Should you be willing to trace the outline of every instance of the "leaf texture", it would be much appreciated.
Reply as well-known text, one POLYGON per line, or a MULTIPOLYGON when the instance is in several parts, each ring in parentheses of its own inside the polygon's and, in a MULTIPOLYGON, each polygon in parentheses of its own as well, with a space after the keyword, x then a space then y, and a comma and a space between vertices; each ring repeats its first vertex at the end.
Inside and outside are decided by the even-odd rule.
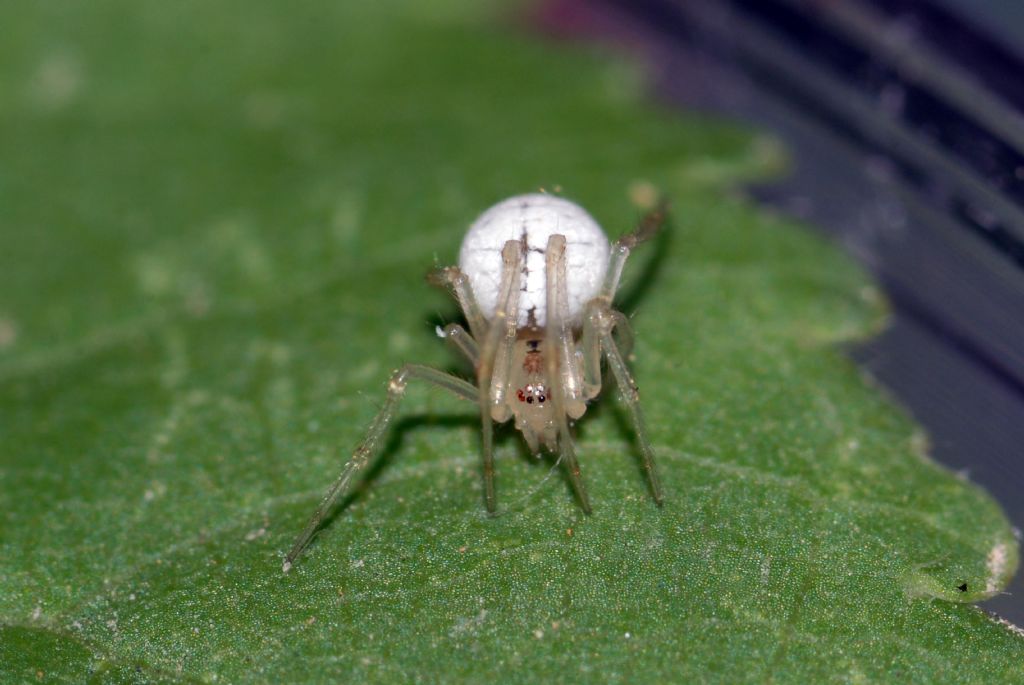
POLYGON ((753 207, 729 191, 730 183, 779 169, 778 147, 730 124, 658 110, 645 102, 639 71, 605 56, 557 46, 502 28, 491 3, 172 3, 105 1, 5 5, 0 46, 0 284, 0 679, 12 682, 359 682, 363 681, 640 682, 1024 682, 1024 636, 970 604, 1001 590, 1017 565, 1017 541, 998 506, 974 485, 930 462, 920 430, 847 361, 837 345, 877 332, 886 312, 867 276, 807 229, 753 207), (635 201, 662 188, 674 202, 672 229, 631 258, 622 306, 638 329, 634 364, 668 499, 654 506, 612 387, 576 426, 581 464, 596 512, 583 515, 554 459, 530 459, 511 430, 498 435, 498 517, 483 512, 476 409, 444 395, 412 386, 384 456, 288 576, 280 573, 282 555, 377 409, 389 371, 408 360, 466 373, 435 338, 434 327, 459 316, 450 299, 422 283, 429 267, 454 261, 462 232, 478 212, 507 195, 556 186, 591 212, 615 236, 640 214, 635 201))

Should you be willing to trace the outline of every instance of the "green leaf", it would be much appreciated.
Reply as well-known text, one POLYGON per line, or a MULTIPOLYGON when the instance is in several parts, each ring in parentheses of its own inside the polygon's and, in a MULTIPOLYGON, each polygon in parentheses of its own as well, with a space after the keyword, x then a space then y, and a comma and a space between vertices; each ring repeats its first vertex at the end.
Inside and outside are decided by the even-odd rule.
POLYGON ((978 488, 929 461, 920 431, 847 361, 836 344, 876 332, 885 314, 876 290, 848 260, 809 232, 730 195, 729 183, 780 167, 777 146, 728 124, 654 109, 644 102, 639 72, 617 61, 509 32, 483 3, 171 3, 108 1, 5 5, 0 53, 0 480, 0 681, 235 682, 485 681, 1023 682, 1024 637, 970 604, 1001 590, 1017 565, 1017 542, 997 505, 978 488), (280 573, 282 556, 379 405, 388 371, 406 360, 459 369, 432 331, 458 314, 453 302, 422 282, 431 265, 453 262, 462 232, 478 212, 507 195, 559 185, 615 234, 627 230, 639 212, 632 199, 663 188, 674 200, 674 225, 661 242, 635 251, 623 302, 638 331, 635 365, 668 499, 661 509, 651 501, 621 407, 611 391, 577 425, 580 461, 596 512, 584 517, 554 460, 528 458, 511 430, 498 439, 498 518, 485 516, 480 484, 477 414, 451 397, 412 386, 387 450, 359 493, 334 516, 289 576, 280 573))

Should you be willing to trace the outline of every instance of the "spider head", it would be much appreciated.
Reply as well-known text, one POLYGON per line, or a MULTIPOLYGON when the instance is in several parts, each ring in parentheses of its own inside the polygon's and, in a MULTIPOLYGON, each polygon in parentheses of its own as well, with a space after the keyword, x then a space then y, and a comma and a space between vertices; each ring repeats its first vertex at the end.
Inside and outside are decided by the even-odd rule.
POLYGON ((557 448, 554 408, 554 404, 550 395, 550 388, 541 374, 515 384, 509 400, 515 419, 515 427, 522 432, 532 452, 538 454, 541 443, 554 452, 557 448))
MULTIPOLYGON (((527 328, 521 334, 515 345, 511 362, 510 382, 507 403, 509 409, 514 416, 516 428, 520 430, 533 452, 538 452, 541 443, 553 452, 557 450, 557 417, 555 413, 555 403, 552 396, 553 386, 549 378, 543 332, 537 329, 527 328)), ((574 411, 576 405, 568 408, 570 417, 574 419, 583 411, 574 411)))

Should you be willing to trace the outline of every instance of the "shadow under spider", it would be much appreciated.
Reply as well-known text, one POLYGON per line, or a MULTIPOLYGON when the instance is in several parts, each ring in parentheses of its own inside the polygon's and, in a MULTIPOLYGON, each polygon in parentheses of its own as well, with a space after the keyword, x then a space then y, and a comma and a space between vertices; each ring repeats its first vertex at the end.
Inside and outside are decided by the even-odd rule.
MULTIPOLYGON (((422 427, 444 427, 449 428, 468 427, 479 428, 480 422, 479 414, 457 414, 435 415, 420 414, 405 417, 395 422, 385 443, 378 457, 368 468, 350 493, 343 499, 337 503, 329 515, 325 517, 318 529, 318 533, 331 526, 338 517, 367 492, 392 463, 402 450, 405 435, 422 427)), ((545 465, 550 468, 556 461, 554 456, 543 452, 538 459, 530 454, 525 442, 519 440, 513 425, 508 423, 495 426, 494 441, 495 449, 514 439, 518 457, 533 465, 545 465)), ((478 476, 482 479, 482 457, 478 470, 478 476)), ((500 510, 495 515, 500 516, 506 512, 500 510)), ((481 508, 485 507, 481 496, 481 508)))

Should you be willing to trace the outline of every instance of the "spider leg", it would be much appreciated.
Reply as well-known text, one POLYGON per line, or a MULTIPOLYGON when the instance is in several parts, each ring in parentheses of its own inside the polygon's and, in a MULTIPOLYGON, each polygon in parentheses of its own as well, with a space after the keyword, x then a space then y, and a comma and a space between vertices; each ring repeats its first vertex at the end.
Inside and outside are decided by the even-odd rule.
POLYGON ((579 419, 585 412, 586 408, 583 381, 576 352, 576 346, 568 315, 568 300, 564 236, 556 235, 549 238, 546 251, 547 332, 548 340, 548 358, 558 358, 557 374, 548 373, 548 381, 561 387, 564 412, 572 419, 579 419))
POLYGON ((651 212, 644 216, 633 231, 619 238, 612 246, 609 264, 601 291, 586 307, 583 318, 583 329, 580 344, 582 350, 584 395, 587 400, 595 397, 601 390, 601 358, 603 352, 629 411, 653 497, 659 505, 663 502, 663 493, 654 463, 654 455, 639 401, 638 389, 624 358, 632 349, 634 336, 626 315, 612 309, 611 304, 618 287, 624 266, 632 248, 656 235, 664 224, 668 209, 667 202, 663 198, 651 212), (612 335, 613 330, 617 330, 625 355, 620 349, 612 335))
POLYGON ((584 397, 588 400, 592 399, 600 393, 602 385, 601 359, 602 355, 601 334, 606 327, 614 331, 618 339, 619 355, 627 359, 634 345, 634 336, 632 327, 624 314, 612 309, 601 299, 595 298, 586 307, 583 317, 582 333, 579 345, 582 351, 584 397))
MULTIPOLYGON (((590 339, 585 342, 585 359, 588 353, 595 354, 594 347, 602 350, 628 409, 653 497, 657 504, 662 504, 664 498, 654 461, 654 454, 640 405, 638 388, 612 335, 613 328, 621 327, 630 331, 628 339, 632 340, 631 329, 624 315, 616 311, 608 309, 599 304, 592 303, 591 311, 585 321, 597 319, 596 326, 592 325, 590 339), (599 342, 594 341, 594 333, 597 334, 599 342)), ((596 382, 598 390, 600 389, 600 360, 596 364, 597 371, 596 382)))
POLYGON ((389 381, 386 400, 371 424, 363 440, 357 447, 339 475, 324 496, 320 504, 292 546, 283 564, 283 570, 286 574, 313 537, 338 500, 348 492, 355 476, 363 470, 380 449, 388 428, 393 421, 409 380, 419 379, 450 391, 463 399, 477 401, 477 389, 470 383, 436 369, 416 364, 406 364, 392 375, 389 381))
POLYGON ((612 245, 610 259, 604 282, 601 290, 597 297, 603 300, 610 306, 613 298, 617 290, 623 269, 631 250, 638 244, 648 240, 658 233, 664 224, 668 213, 668 204, 666 200, 662 199, 655 208, 646 214, 640 221, 635 229, 617 239, 612 245))
POLYGON ((459 324, 448 324, 439 334, 448 344, 463 356, 476 368, 479 362, 479 349, 477 343, 469 333, 459 324))
POLYGON ((511 359, 511 346, 515 343, 523 246, 519 241, 510 240, 505 243, 502 252, 503 267, 497 306, 484 339, 477 367, 478 393, 477 397, 481 411, 485 501, 488 511, 493 514, 497 510, 494 484, 493 421, 506 421, 508 409, 504 402, 509 376, 509 366, 511 359))
POLYGON ((618 329, 623 350, 622 357, 628 357, 633 345, 632 329, 624 315, 610 308, 617 290, 625 263, 633 247, 654 237, 664 225, 668 214, 668 202, 663 197, 650 212, 643 216, 634 230, 620 237, 612 244, 610 259, 604 282, 597 296, 588 305, 584 313, 582 342, 584 373, 584 397, 590 400, 601 391, 601 371, 600 322, 607 317, 612 317, 611 328, 618 329))
POLYGON ((583 378, 584 394, 587 399, 592 399, 600 393, 602 386, 601 355, 601 329, 604 325, 603 306, 602 300, 596 299, 589 302, 584 312, 580 346, 582 350, 583 366, 583 378))
POLYGON ((468 278, 458 267, 450 266, 436 270, 428 275, 428 281, 433 284, 447 287, 451 289, 465 316, 473 338, 477 340, 483 340, 488 329, 487 322, 480 309, 473 292, 468 278))
POLYGON ((621 312, 613 309, 608 312, 614 318, 611 327, 616 344, 623 359, 629 360, 635 343, 635 334, 628 318, 621 312))
POLYGON ((585 512, 589 515, 592 510, 576 456, 567 420, 568 413, 576 409, 570 402, 581 404, 582 388, 578 382, 578 376, 574 371, 575 349, 567 319, 567 304, 565 262, 565 237, 557 234, 549 238, 546 250, 546 289, 547 293, 546 314, 546 352, 547 375, 551 386, 548 392, 553 404, 553 414, 556 425, 559 454, 565 460, 571 483, 585 512), (574 394, 567 398, 567 393, 574 394))

